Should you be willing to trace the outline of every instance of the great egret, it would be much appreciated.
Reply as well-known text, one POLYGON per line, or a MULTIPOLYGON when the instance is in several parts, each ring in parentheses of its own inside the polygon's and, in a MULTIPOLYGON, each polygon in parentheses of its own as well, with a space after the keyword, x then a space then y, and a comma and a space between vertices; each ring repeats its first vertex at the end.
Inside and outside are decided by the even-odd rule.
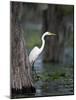
POLYGON ((29 60, 31 65, 34 64, 35 60, 36 60, 43 50, 45 45, 45 42, 44 37, 47 35, 56 35, 56 34, 48 32, 45 32, 42 36, 41 40, 42 38, 42 44, 41 48, 38 48, 37 46, 32 49, 29 55, 29 60))

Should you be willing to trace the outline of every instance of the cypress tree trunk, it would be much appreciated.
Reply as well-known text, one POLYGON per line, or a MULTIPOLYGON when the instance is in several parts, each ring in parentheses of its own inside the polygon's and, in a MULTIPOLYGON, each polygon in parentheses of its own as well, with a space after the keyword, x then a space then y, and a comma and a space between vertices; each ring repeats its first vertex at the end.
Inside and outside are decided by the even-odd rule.
POLYGON ((23 30, 22 31, 21 21, 22 13, 23 13, 22 11, 23 7, 23 3, 15 2, 11 2, 11 95, 13 99, 14 97, 14 95, 24 94, 27 93, 25 94, 34 93, 35 91, 35 87, 34 89, 32 78, 32 72, 31 65, 30 65, 27 53, 25 42, 24 38, 22 34, 23 30))
POLYGON ((64 31, 62 30, 65 30, 63 26, 62 20, 63 16, 62 11, 57 11, 59 10, 58 7, 59 6, 53 5, 48 5, 47 13, 45 13, 45 11, 43 11, 43 15, 48 14, 45 16, 43 16, 43 19, 45 19, 43 23, 43 32, 47 31, 52 32, 56 34, 56 36, 51 36, 50 38, 50 36, 46 38, 46 43, 45 48, 44 52, 45 50, 43 61, 48 62, 46 61, 57 62, 62 62, 62 58, 61 60, 60 57, 63 58, 63 55, 62 55, 64 51, 64 31), (47 28, 46 26, 47 24, 47 28))

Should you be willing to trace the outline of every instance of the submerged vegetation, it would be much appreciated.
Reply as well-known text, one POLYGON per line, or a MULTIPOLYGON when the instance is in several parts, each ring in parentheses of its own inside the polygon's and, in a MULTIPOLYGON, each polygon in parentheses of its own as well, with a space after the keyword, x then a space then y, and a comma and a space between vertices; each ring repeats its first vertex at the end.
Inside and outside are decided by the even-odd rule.
POLYGON ((40 80, 44 81, 57 80, 62 78, 66 78, 67 80, 68 77, 65 72, 55 72, 51 74, 44 72, 45 73, 37 74, 36 81, 40 80))
MULTIPOLYGON (((43 64, 43 69, 38 71, 37 73, 37 69, 36 72, 34 75, 34 82, 36 86, 36 89, 41 90, 39 91, 43 91, 42 92, 42 94, 41 93, 41 92, 38 92, 36 95, 40 95, 45 94, 44 95, 46 94, 47 95, 60 95, 69 94, 73 94, 74 90, 73 92, 74 87, 73 83, 74 85, 73 77, 74 77, 72 73, 73 73, 73 65, 63 65, 65 66, 61 65, 57 64, 58 65, 54 64, 53 65, 49 63, 44 65, 43 64)), ((36 65, 35 68, 36 69, 36 65)))
MULTIPOLYGON (((68 80, 70 76, 70 79, 72 77, 70 73, 68 73, 66 68, 62 69, 64 68, 60 69, 59 71, 54 70, 56 71, 52 72, 45 71, 41 73, 35 73, 34 76, 34 81, 39 81, 40 80, 45 81, 49 81, 62 79, 65 80, 63 79, 68 80)), ((69 71, 72 69, 72 65, 71 68, 69 71)))

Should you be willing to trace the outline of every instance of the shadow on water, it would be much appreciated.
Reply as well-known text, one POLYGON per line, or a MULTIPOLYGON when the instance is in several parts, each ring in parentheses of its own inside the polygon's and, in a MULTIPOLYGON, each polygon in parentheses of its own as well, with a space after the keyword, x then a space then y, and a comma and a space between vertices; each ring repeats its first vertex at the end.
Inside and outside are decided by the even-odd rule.
POLYGON ((63 95, 73 95, 74 93, 74 89, 73 74, 73 65, 56 64, 46 63, 42 63, 41 59, 40 58, 38 59, 37 60, 34 65, 34 68, 36 72, 37 76, 35 82, 36 92, 35 96, 48 96, 63 95))

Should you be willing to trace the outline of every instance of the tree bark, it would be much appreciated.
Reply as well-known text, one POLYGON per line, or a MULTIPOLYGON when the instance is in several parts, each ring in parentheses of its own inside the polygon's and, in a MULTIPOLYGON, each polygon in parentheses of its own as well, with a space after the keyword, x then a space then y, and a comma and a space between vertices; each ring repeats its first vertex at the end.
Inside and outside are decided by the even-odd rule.
POLYGON ((13 98, 14 95, 25 94, 25 93, 29 94, 30 93, 34 93, 35 91, 34 85, 33 84, 32 75, 32 71, 31 67, 32 68, 29 62, 29 61, 26 48, 25 41, 23 35, 22 36, 23 30, 21 24, 21 17, 23 12, 22 11, 23 7, 23 3, 15 2, 11 2, 11 97, 13 98))
MULTIPOLYGON (((44 52, 45 50, 44 54, 43 61, 48 62, 46 61, 57 62, 63 62, 61 60, 63 59, 64 45, 64 31, 62 30, 66 30, 62 28, 64 28, 63 25, 62 21, 63 17, 62 11, 57 11, 59 10, 58 7, 59 6, 53 5, 48 5, 48 8, 46 12, 47 12, 47 15, 46 16, 43 16, 44 22, 43 23, 43 32, 47 31, 52 32, 56 34, 56 36, 51 36, 50 38, 50 36, 46 38, 46 43, 45 48, 44 52), (62 59, 60 59, 61 56, 62 59), (47 28, 46 26, 47 24, 47 28)), ((46 14, 44 10, 43 13, 43 15, 45 15, 46 14)))

